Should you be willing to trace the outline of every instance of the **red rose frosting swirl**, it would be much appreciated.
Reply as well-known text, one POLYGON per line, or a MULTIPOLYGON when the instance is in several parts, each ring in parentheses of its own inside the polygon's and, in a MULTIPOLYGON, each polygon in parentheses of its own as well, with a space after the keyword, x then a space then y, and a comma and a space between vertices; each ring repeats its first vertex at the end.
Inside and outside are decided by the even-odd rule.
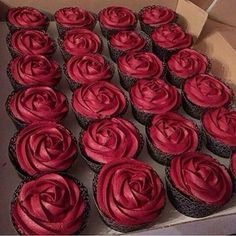
POLYGON ((126 99, 122 91, 116 86, 108 82, 104 81, 95 82, 90 84, 84 85, 74 91, 72 99, 72 106, 75 112, 77 112, 82 115, 92 119, 101 119, 119 115, 125 110, 127 105, 126 103, 126 99))
POLYGON ((86 84, 92 82, 103 80, 109 80, 111 79, 113 75, 113 71, 110 64, 107 61, 102 55, 98 54, 86 54, 82 56, 74 56, 67 62, 66 66, 67 72, 70 78, 74 81, 82 84, 86 84))
POLYGON ((157 148, 163 152, 174 155, 180 154, 186 152, 196 151, 198 147, 199 141, 197 127, 192 121, 187 119, 181 115, 177 113, 173 112, 169 112, 159 115, 155 115, 152 120, 147 130, 147 133, 152 144, 157 148))
POLYGON ((88 157, 93 160, 100 163, 105 164, 115 159, 124 158, 134 158, 139 150, 140 140, 140 135, 136 127, 132 123, 125 119, 121 118, 112 118, 110 119, 104 119, 100 121, 92 123, 88 128, 83 134, 81 138, 81 143, 83 150, 88 157))
POLYGON ((56 22, 65 27, 73 27, 84 28, 88 28, 95 23, 96 20, 94 16, 89 12, 85 10, 78 7, 67 7, 65 8, 59 9, 55 14, 55 18, 56 22))
POLYGON ((49 87, 43 86, 39 86, 35 87, 30 87, 16 92, 10 97, 8 106, 10 110, 14 117, 23 122, 27 124, 31 123, 45 120, 50 121, 60 121, 66 115, 68 111, 68 107, 66 97, 60 92, 49 87))
POLYGON ((128 226, 136 226, 153 222, 157 218, 165 204, 165 191, 162 183, 156 172, 148 165, 138 161, 130 159, 131 160, 124 160, 120 160, 114 161, 107 164, 103 167, 98 175, 96 193, 96 200, 101 212, 107 217, 119 225, 128 226))
POLYGON ((164 48, 170 50, 174 50, 186 48, 191 46, 192 42, 192 36, 186 33, 181 27, 176 24, 165 24, 155 29, 152 34, 151 37, 155 44, 162 48, 164 48))
POLYGON ((135 27, 137 23, 137 20, 135 15, 130 9, 123 7, 118 7, 112 6, 102 10, 99 14, 99 18, 100 24, 107 28, 112 29, 123 30, 127 30, 131 29, 135 27))
POLYGON ((68 52, 70 54, 76 56, 80 56, 84 54, 91 53, 99 53, 101 50, 102 46, 102 42, 101 40, 97 34, 89 30, 85 29, 74 29, 67 31, 64 36, 63 47, 64 45, 64 50, 68 52))
POLYGON ((13 8, 8 11, 8 13, 7 18, 9 23, 15 26, 19 27, 32 28, 44 26, 48 24, 48 18, 42 13, 36 9, 31 7, 19 7, 17 8, 13 8))
POLYGON ((214 138, 227 145, 232 146, 236 146, 236 110, 234 109, 227 109, 223 107, 219 107, 221 108, 212 109, 204 113, 202 117, 202 124, 206 132, 212 136, 214 138))
POLYGON ((209 65, 209 61, 208 61, 207 57, 192 49, 186 48, 187 49, 182 49, 182 50, 173 55, 172 55, 167 64, 168 64, 168 68, 173 75, 183 78, 188 78, 194 76, 198 74, 204 73, 206 72, 209 65))
POLYGON ((83 220, 83 216, 85 212, 86 205, 81 192, 77 184, 72 179, 53 173, 47 174, 24 183, 19 192, 17 197, 12 205, 11 210, 12 218, 21 234, 34 235, 32 234, 43 235, 47 235, 52 234, 56 235, 67 234, 73 234, 80 230, 83 220))
POLYGON ((118 50, 123 51, 141 51, 139 50, 145 49, 144 48, 146 44, 146 40, 140 34, 135 31, 119 31, 119 32, 113 35, 109 41, 112 47, 118 50))
POLYGON ((17 161, 19 165, 23 171, 30 175, 38 174, 44 172, 48 172, 63 171, 69 168, 72 164, 75 158, 77 152, 77 148, 72 136, 68 130, 63 126, 53 122, 38 122, 29 125, 25 128, 20 131, 17 135, 16 142, 16 155, 17 161))
POLYGON ((236 152, 234 152, 231 157, 230 165, 230 169, 234 176, 235 178, 236 174, 236 152))
POLYGON ((25 86, 35 86, 40 85, 51 86, 55 86, 60 81, 61 77, 61 70, 59 65, 54 60, 46 58, 45 56, 37 55, 24 55, 26 56, 17 57, 11 61, 9 66, 10 70, 10 72, 14 80, 18 83, 25 86))
POLYGON ((178 91, 175 87, 168 84, 164 81, 159 79, 142 79, 137 81, 135 85, 131 87, 130 91, 130 95, 131 103, 140 110, 144 112, 146 112, 154 114, 162 114, 168 111, 176 109, 180 104, 181 98, 180 100, 180 95, 178 91))
POLYGON ((195 152, 191 152, 189 153, 185 153, 171 160, 170 169, 170 178, 174 186, 183 193, 207 204, 214 205, 222 205, 227 202, 230 198, 232 194, 232 181, 230 176, 225 167, 218 162, 210 156, 206 154, 195 152))
POLYGON ((168 8, 156 5, 152 6, 150 6, 146 7, 141 10, 141 20, 146 24, 147 24, 151 26, 157 26, 169 23, 173 21, 176 15, 175 12, 168 8))
POLYGON ((212 108, 213 107, 219 107, 228 104, 231 100, 233 94, 230 88, 229 88, 222 82, 216 78, 210 75, 206 74, 199 74, 201 75, 196 75, 196 76, 187 80, 184 85, 184 89, 183 90, 187 98, 193 103, 199 106, 207 108, 208 107, 212 108))
POLYGON ((10 38, 12 48, 19 53, 23 55, 49 55, 55 52, 55 42, 49 37, 47 33, 37 30, 27 30, 23 29, 25 30, 21 30, 15 31, 11 36, 11 40, 10 38))
POLYGON ((120 71, 124 74, 138 79, 151 78, 159 78, 162 76, 163 72, 163 65, 159 58, 155 55, 153 53, 147 52, 131 52, 126 54, 119 57, 118 60, 118 67, 120 71))

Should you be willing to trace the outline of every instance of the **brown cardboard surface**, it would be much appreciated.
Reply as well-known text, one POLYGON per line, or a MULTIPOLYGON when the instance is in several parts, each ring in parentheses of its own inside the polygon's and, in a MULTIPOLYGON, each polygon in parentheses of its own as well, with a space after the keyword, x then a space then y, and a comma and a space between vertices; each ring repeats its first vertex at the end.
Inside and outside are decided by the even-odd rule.
POLYGON ((213 0, 191 0, 191 2, 192 2, 196 5, 200 7, 205 10, 212 4, 213 0))

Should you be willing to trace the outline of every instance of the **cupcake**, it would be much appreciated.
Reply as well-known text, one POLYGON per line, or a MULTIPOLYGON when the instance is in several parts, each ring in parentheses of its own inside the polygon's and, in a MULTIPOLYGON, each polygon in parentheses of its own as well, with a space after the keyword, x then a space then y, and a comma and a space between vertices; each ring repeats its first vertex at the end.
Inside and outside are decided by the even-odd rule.
POLYGON ((179 108, 181 101, 181 97, 178 91, 174 86, 170 85, 163 80, 157 79, 139 79, 131 88, 129 92, 132 109, 135 119, 144 125, 147 124, 151 117, 156 114, 163 114, 169 111, 176 110, 179 108))
POLYGON ((183 82, 189 78, 190 78, 199 74, 207 73, 210 69, 211 65, 210 62, 206 56, 200 53, 193 49, 186 48, 181 50, 175 54, 171 56, 166 65, 167 67, 167 72, 166 76, 168 81, 172 84, 179 88, 181 88, 183 82))
POLYGON ((98 172, 104 164, 106 164, 114 160, 120 159, 131 158, 136 158, 140 153, 143 147, 143 140, 142 136, 139 131, 131 122, 126 119, 122 118, 112 118, 108 119, 103 119, 99 121, 93 123, 88 126, 87 130, 81 132, 79 143, 80 149, 83 156, 86 161, 90 167, 93 171, 98 172))
POLYGON ((233 93, 231 89, 225 84, 215 77, 211 75, 205 74, 201 74, 193 77, 185 81, 182 91, 183 105, 184 110, 191 116, 199 120, 203 112, 210 108, 215 108, 223 106, 228 106, 231 102, 233 97, 233 93))
POLYGON ((27 55, 21 56, 12 59, 8 66, 7 70, 8 76, 13 87, 13 88, 17 90, 25 87, 36 86, 48 86, 53 87, 57 85, 60 81, 62 74, 59 64, 55 61, 44 56, 38 55, 27 55))
POLYGON ((101 38, 95 33, 89 30, 85 29, 71 29, 73 30, 66 31, 64 35, 63 39, 58 38, 58 43, 63 56, 66 61, 71 57, 74 56, 79 56, 90 53, 96 54, 94 53, 101 53, 103 48, 103 44, 101 38))
POLYGON ((68 103, 66 98, 64 94, 56 90, 46 86, 34 86, 36 87, 31 87, 17 91, 11 93, 8 98, 6 104, 6 109, 10 117, 18 129, 19 128, 25 127, 25 126, 34 122, 45 121, 52 121, 59 122, 65 117, 68 112, 68 103))
POLYGON ((18 30, 13 33, 8 35, 7 38, 7 44, 12 57, 15 57, 21 55, 37 55, 52 56, 52 55, 56 50, 56 45, 55 41, 48 36, 48 34, 42 31, 37 30, 33 30, 21 29, 22 30, 18 30))
POLYGON ((152 5, 154 6, 147 6, 143 8, 139 11, 138 17, 140 22, 140 24, 142 31, 143 31, 149 35, 150 35, 155 28, 165 24, 171 23, 175 23, 177 20, 177 13, 172 10, 166 7, 161 6, 157 5, 152 5))
POLYGON ((69 59, 64 68, 64 70, 66 77, 71 89, 73 90, 79 87, 84 84, 88 84, 92 82, 101 81, 109 81, 111 80, 113 76, 115 71, 115 67, 114 65, 109 59, 102 55, 89 53, 84 55, 78 56, 74 56, 69 59))
POLYGON ((113 34, 108 42, 108 46, 110 54, 112 60, 116 62, 118 57, 131 51, 152 51, 152 43, 150 39, 146 34, 141 31, 142 32, 132 31, 120 31, 115 34, 113 34))
POLYGON ((213 152, 213 153, 222 157, 229 158, 232 152, 236 151, 236 109, 228 109, 224 107, 219 108, 211 109, 203 113, 201 120, 203 129, 205 133, 207 141, 206 145, 209 150, 213 152))
POLYGON ((117 63, 118 70, 120 78, 120 82, 123 88, 127 90, 131 89, 130 88, 137 80, 142 79, 162 78, 163 76, 163 65, 159 58, 157 56, 150 52, 131 52, 126 54, 119 57, 117 63))
POLYGON ((226 168, 213 158, 207 154, 196 152, 192 152, 188 153, 185 153, 171 160, 170 167, 166 169, 166 181, 167 191, 169 199, 175 208, 181 213, 189 217, 198 218, 205 217, 212 214, 217 211, 229 201, 232 195, 232 191, 233 187, 232 180, 226 168))
POLYGON ((75 178, 65 174, 49 173, 50 174, 41 175, 26 179, 22 181, 14 193, 10 212, 12 222, 18 234, 27 235, 47 235, 78 234, 82 232, 86 226, 90 209, 88 192, 86 188, 75 178))
POLYGON ((130 159, 128 160, 120 159, 109 163, 104 166, 94 180, 94 198, 100 215, 105 224, 117 231, 124 232, 124 233, 140 229, 142 229, 155 223, 165 205, 166 198, 165 195, 165 190, 162 182, 157 173, 149 166, 145 163, 130 159))
POLYGON ((59 9, 55 13, 54 18, 56 22, 59 35, 63 36, 66 31, 68 30, 80 28, 87 28, 85 29, 93 30, 95 26, 97 21, 97 17, 95 14, 85 10, 79 7, 67 7, 59 9))
POLYGON ((111 6, 104 9, 99 12, 99 21, 102 34, 107 38, 110 38, 111 35, 120 31, 129 30, 133 30, 136 28, 137 24, 138 21, 135 13, 131 10, 125 7, 111 6))
POLYGON ((236 152, 233 152, 231 155, 230 164, 229 168, 230 170, 231 175, 232 173, 233 181, 233 185, 234 193, 236 193, 236 152))
POLYGON ((154 160, 163 165, 169 165, 171 160, 177 156, 184 153, 188 152, 192 152, 197 150, 201 148, 202 140, 201 134, 196 124, 192 121, 177 113, 173 112, 167 112, 160 115, 156 115, 152 118, 147 126, 146 125, 147 145, 148 151, 150 155, 154 160))
POLYGON ((181 27, 176 24, 172 23, 173 24, 166 24, 159 27, 154 30, 151 35, 151 38, 153 42, 153 46, 155 54, 163 61, 167 61, 170 57, 170 56, 179 51, 182 49, 191 47, 193 42, 192 37, 191 35, 186 33, 181 27))
POLYGON ((11 140, 9 146, 9 155, 10 159, 18 172, 22 176, 31 176, 48 172, 52 172, 65 171, 70 168, 74 161, 77 156, 77 146, 76 141, 71 132, 61 125, 54 122, 41 121, 43 122, 37 122, 30 124, 25 128, 19 131, 11 140))
POLYGON ((77 120, 81 127, 85 129, 91 122, 107 118, 115 117, 123 115, 126 111, 128 107, 128 101, 121 89, 114 85, 106 81, 100 81, 87 84, 83 85, 79 88, 74 91, 72 97, 72 107, 76 116, 77 120))
POLYGON ((17 7, 15 8, 11 8, 8 10, 7 17, 6 21, 9 29, 12 32, 19 29, 31 29, 42 30, 47 31, 47 30, 49 23, 49 18, 43 13, 36 9, 32 7, 17 7))

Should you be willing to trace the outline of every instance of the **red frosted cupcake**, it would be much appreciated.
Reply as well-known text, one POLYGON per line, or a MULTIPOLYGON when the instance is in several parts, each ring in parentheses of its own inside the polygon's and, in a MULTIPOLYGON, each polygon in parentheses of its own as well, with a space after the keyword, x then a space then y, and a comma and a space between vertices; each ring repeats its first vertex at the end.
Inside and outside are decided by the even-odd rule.
POLYGON ((104 166, 94 180, 94 198, 100 215, 105 223, 114 230, 122 232, 128 232, 144 228, 156 222, 157 219, 165 205, 166 198, 165 195, 165 190, 161 180, 156 172, 148 165, 138 161, 130 159, 131 160, 124 160, 120 159, 109 163, 104 166))
POLYGON ((147 145, 150 156, 155 160, 161 164, 165 165, 169 165, 170 161, 180 154, 188 152, 192 152, 197 150, 201 148, 202 138, 199 130, 196 124, 192 121, 177 113, 173 112, 167 112, 164 114, 154 116, 146 127, 147 141, 147 145))
POLYGON ((10 31, 12 32, 19 29, 33 29, 42 30, 46 31, 48 27, 49 23, 49 18, 44 14, 38 10, 32 7, 15 7, 17 8, 12 8, 8 10, 7 17, 6 21, 10 31))
POLYGON ((231 155, 230 164, 229 168, 231 173, 233 177, 233 186, 235 194, 236 192, 236 152, 233 152, 231 155))
POLYGON ((229 109, 222 107, 214 109, 211 109, 207 111, 202 115, 202 120, 201 118, 203 129, 203 131, 204 129, 207 140, 207 144, 206 145, 208 149, 217 155, 221 156, 222 157, 229 158, 231 154, 232 151, 236 151, 236 110, 234 109, 229 109))
POLYGON ((85 128, 93 121, 108 118, 120 116, 126 112, 128 105, 128 101, 121 89, 114 85, 106 81, 99 81, 95 82, 85 85, 83 85, 79 88, 74 91, 72 98, 72 107, 76 115, 78 121, 81 127, 85 128))
POLYGON ((6 104, 6 108, 9 115, 15 124, 17 128, 21 128, 25 126, 34 122, 45 121, 52 121, 59 122, 65 117, 68 112, 68 103, 66 98, 64 94, 56 90, 49 87, 43 86, 34 86, 36 87, 31 87, 14 92, 8 97, 6 104))
POLYGON ((183 82, 189 78, 190 78, 199 74, 206 73, 210 70, 211 65, 210 62, 206 56, 200 53, 193 49, 186 48, 186 49, 181 50, 175 54, 171 56, 167 63, 167 74, 166 76, 168 81, 179 88, 181 88, 183 82))
POLYGON ((175 23, 177 20, 177 13, 172 10, 166 7, 161 6, 157 5, 152 5, 154 6, 148 6, 141 9, 138 15, 142 31, 143 31, 149 35, 150 35, 155 28, 165 24, 171 23, 175 23))
POLYGON ((136 28, 137 22, 138 21, 135 13, 129 9, 125 7, 111 6, 104 9, 99 12, 99 21, 102 33, 106 38, 110 38, 111 35, 120 31, 127 30, 132 30, 136 28))
POLYGON ((127 90, 131 89, 130 88, 134 83, 140 79, 162 78, 163 74, 163 65, 159 58, 157 56, 150 52, 131 52, 119 57, 117 62, 118 70, 120 78, 120 82, 123 88, 127 90))
POLYGON ((168 84, 164 81, 159 79, 151 79, 153 80, 145 79, 139 79, 131 88, 129 93, 134 117, 142 124, 147 124, 151 117, 156 114, 163 114, 169 111, 176 110, 180 107, 181 99, 179 92, 175 87, 168 84))
POLYGON ((118 57, 131 51, 152 51, 152 43, 150 39, 146 34, 142 32, 132 31, 119 31, 119 32, 111 36, 110 40, 108 42, 108 46, 110 54, 112 60, 116 62, 118 57))
POLYGON ((164 61, 168 60, 170 56, 182 49, 186 48, 191 47, 192 43, 193 43, 192 38, 192 36, 184 31, 181 27, 176 24, 172 23, 173 24, 166 24, 159 27, 154 30, 151 35, 151 39, 153 40, 154 51, 157 56, 162 60, 164 61))
POLYGON ((109 119, 105 119, 95 122, 88 126, 87 130, 83 131, 80 136, 80 141, 79 141, 81 152, 86 161, 92 170, 98 172, 103 165, 117 159, 136 158, 140 153, 142 149, 143 145, 143 141, 142 136, 139 131, 131 122, 126 119, 122 118, 111 118, 109 119))
POLYGON ((64 71, 66 75, 66 77, 71 89, 73 90, 79 87, 84 84, 87 84, 92 82, 101 81, 109 81, 111 80, 113 76, 115 71, 115 67, 113 63, 108 59, 102 55, 89 53, 81 56, 74 56, 69 59, 65 66, 65 70, 64 71))
POLYGON ((67 31, 64 35, 63 39, 58 39, 58 43, 60 47, 63 56, 65 60, 69 60, 71 56, 79 56, 90 53, 96 54, 94 53, 101 53, 103 48, 103 44, 101 38, 95 33, 89 30, 85 29, 74 29, 67 31))
POLYGON ((8 47, 12 57, 15 57, 21 55, 38 55, 51 56, 56 50, 56 45, 55 41, 48 36, 48 34, 42 31, 37 30, 33 30, 21 29, 23 30, 18 30, 13 33, 8 35, 7 40, 8 47))
POLYGON ((70 168, 74 161, 77 156, 77 148, 76 141, 71 132, 61 125, 54 122, 49 122, 43 121, 41 122, 33 123, 29 125, 25 128, 18 132, 11 140, 9 146, 9 156, 13 164, 18 172, 21 176, 32 176, 36 174, 40 174, 48 172, 52 172, 65 171, 70 168))
POLYGON ((168 196, 170 201, 177 210, 183 214, 195 218, 205 217, 212 214, 221 208, 229 201, 232 196, 232 191, 233 187, 232 180, 226 168, 213 158, 207 154, 195 152, 189 152, 181 155, 171 160, 170 167, 166 171, 166 183, 168 196))
POLYGON ((26 179, 19 185, 14 194, 11 204, 11 216, 12 222, 18 234, 27 235, 46 235, 77 234, 81 233, 86 226, 90 209, 88 191, 76 178, 63 174, 50 173, 50 174, 41 175, 26 179))
POLYGON ((195 118, 200 119, 203 112, 210 108, 214 108, 223 106, 227 106, 231 103, 233 96, 233 91, 227 85, 222 82, 217 78, 211 75, 205 74, 201 74, 193 77, 185 81, 183 85, 182 95, 183 99, 183 108, 187 113, 195 118))
POLYGON ((77 28, 85 28, 91 30, 93 30, 95 26, 97 21, 97 17, 95 14, 85 10, 79 7, 66 7, 60 9, 56 11, 54 17, 57 24, 57 28, 60 36, 64 36, 65 31, 77 28))
POLYGON ((12 59, 7 68, 8 76, 12 85, 15 90, 20 89, 24 87, 37 86, 41 85, 54 87, 58 84, 61 78, 61 73, 62 75, 61 69, 57 62, 44 56, 38 55, 27 55, 21 56, 12 59))

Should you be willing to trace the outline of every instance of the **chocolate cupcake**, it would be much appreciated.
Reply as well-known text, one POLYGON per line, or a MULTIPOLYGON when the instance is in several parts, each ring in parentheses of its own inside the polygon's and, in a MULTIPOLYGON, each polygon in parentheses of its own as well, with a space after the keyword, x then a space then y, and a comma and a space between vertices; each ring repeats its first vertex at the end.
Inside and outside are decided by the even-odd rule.
POLYGON ((141 31, 142 32, 132 31, 120 31, 115 34, 113 34, 108 42, 108 46, 110 54, 112 60, 116 62, 118 57, 131 51, 136 51, 134 52, 143 51, 152 51, 152 43, 150 39, 146 34, 141 31))
POLYGON ((124 114, 127 110, 128 106, 128 101, 121 89, 114 85, 106 81, 99 81, 88 84, 83 85, 79 88, 74 91, 72 98, 72 107, 77 118, 78 122, 82 128, 86 129, 89 124, 94 121, 99 120, 106 118, 110 118, 120 116, 124 114))
POLYGON ((226 168, 213 158, 207 154, 195 152, 188 153, 185 153, 171 160, 170 167, 166 169, 166 180, 167 192, 169 199, 175 208, 181 213, 189 217, 198 218, 205 217, 214 213, 224 206, 230 199, 232 195, 232 191, 233 187, 232 180, 226 168))
POLYGON ((227 107, 231 103, 233 96, 233 92, 231 88, 215 77, 211 75, 205 74, 201 74, 193 77, 184 82, 182 91, 183 105, 184 110, 191 116, 199 120, 202 114, 202 113, 210 108, 215 108, 223 106, 227 107))
POLYGON ((47 29, 49 25, 49 18, 43 13, 36 9, 32 7, 17 7, 15 8, 10 8, 8 11, 6 19, 7 24, 10 31, 12 32, 19 29, 31 29, 42 30, 47 31, 47 29))
POLYGON ((203 113, 201 120, 203 129, 205 133, 207 141, 206 146, 209 150, 218 155, 222 157, 229 158, 232 152, 236 151, 236 109, 228 109, 224 107, 219 108, 211 109, 203 113))
POLYGON ((72 57, 73 56, 79 56, 90 53, 96 54, 94 53, 101 53, 103 48, 103 44, 101 39, 100 36, 93 32, 87 29, 71 29, 73 30, 66 31, 64 35, 63 39, 58 38, 58 43, 62 54, 64 58, 66 61, 72 57))
POLYGON ((202 143, 202 139, 201 134, 196 124, 192 121, 177 113, 173 112, 167 112, 160 115, 156 115, 152 118, 147 126, 146 125, 147 145, 148 151, 150 155, 154 160, 163 165, 169 165, 171 160, 177 156, 183 153, 196 151, 201 148, 202 143))
POLYGON ((18 234, 27 235, 47 235, 51 234, 55 235, 68 234, 78 234, 82 232, 86 226, 89 214, 90 208, 88 192, 85 186, 79 182, 76 178, 65 174, 49 173, 50 174, 41 175, 23 180, 15 191, 11 205, 11 209, 10 213, 13 225, 18 234))
POLYGON ((130 52, 118 58, 117 65, 120 78, 120 82, 122 87, 127 90, 129 90, 131 86, 135 84, 139 79, 145 79, 162 78, 163 76, 163 65, 159 58, 154 54, 150 52, 130 52))
POLYGON ((17 90, 25 87, 36 86, 49 86, 53 87, 57 85, 60 81, 62 74, 59 64, 55 61, 44 56, 38 55, 27 55, 21 56, 12 59, 8 66, 7 70, 8 76, 13 87, 13 88, 17 90))
POLYGON ((131 122, 126 119, 122 118, 111 118, 109 119, 105 119, 95 122, 88 126, 87 130, 81 132, 79 142, 81 152, 84 158, 91 169, 96 172, 100 170, 103 165, 117 159, 136 158, 140 153, 143 147, 143 140, 142 136, 139 131, 131 122))
POLYGON ((231 155, 230 163, 229 168, 231 174, 233 179, 233 190, 235 194, 236 192, 236 152, 233 152, 231 155))
POLYGON ((210 70, 211 65, 210 62, 206 56, 200 53, 193 49, 186 48, 181 50, 175 54, 170 57, 166 64, 167 68, 167 72, 166 77, 169 82, 179 88, 181 88, 183 82, 189 78, 190 78, 199 74, 206 73, 210 70))
POLYGON ((84 28, 86 29, 93 30, 95 26, 97 21, 97 17, 96 14, 90 12, 83 9, 79 7, 67 7, 59 9, 55 13, 54 18, 56 22, 58 31, 60 37, 63 37, 64 33, 68 30, 80 28, 84 28))
POLYGON ((43 55, 49 57, 56 51, 56 45, 55 41, 51 38, 50 38, 48 34, 42 31, 37 30, 33 30, 21 29, 22 30, 18 30, 7 36, 7 44, 12 57, 15 57, 21 55, 43 55))
POLYGON ((110 38, 112 34, 116 33, 120 31, 129 30, 133 30, 136 28, 138 20, 136 14, 131 10, 125 7, 111 6, 100 11, 98 17, 99 15, 99 20, 101 31, 104 37, 106 38, 110 38))
POLYGON ((43 122, 37 122, 30 124, 25 128, 16 133, 10 141, 9 148, 9 156, 11 161, 18 172, 22 176, 31 176, 48 172, 54 172, 65 171, 70 168, 74 161, 77 156, 78 151, 76 141, 71 132, 61 125, 54 122, 41 121, 43 122))
POLYGON ((165 24, 171 23, 175 23, 177 20, 177 13, 172 10, 166 7, 165 7, 158 5, 154 5, 152 6, 147 6, 143 8, 139 11, 138 17, 140 22, 140 24, 142 31, 143 31, 149 35, 150 35, 155 28, 165 24))
POLYGON ((6 109, 10 117, 16 126, 18 128, 22 128, 29 124, 34 122, 45 121, 52 121, 59 122, 65 117, 68 112, 68 103, 66 98, 64 94, 50 87, 44 86, 34 86, 36 87, 31 87, 17 91, 11 93, 8 98, 6 104, 6 109))
POLYGON ((184 31, 179 25, 173 23, 171 24, 166 24, 159 27, 154 30, 151 35, 151 38, 153 42, 153 46, 154 52, 162 61, 167 61, 170 57, 172 55, 182 49, 191 47, 192 43, 193 43, 192 36, 184 31))
POLYGON ((145 228, 155 223, 165 205, 166 200, 164 187, 162 182, 157 173, 148 165, 132 159, 128 160, 121 159, 109 163, 104 166, 94 180, 94 198, 100 215, 105 224, 114 230, 126 233, 132 231, 145 228))
POLYGON ((131 88, 129 92, 132 109, 135 119, 144 125, 147 124, 151 117, 156 114, 163 114, 169 111, 176 110, 178 109, 181 103, 181 97, 178 91, 174 86, 167 84, 164 80, 156 79, 139 79, 131 88))
POLYGON ((111 80, 113 76, 115 71, 115 67, 114 65, 109 59, 102 55, 89 53, 81 56, 74 56, 69 59, 64 68, 64 72, 66 76, 66 78, 70 86, 71 90, 73 90, 79 87, 84 84, 88 84, 92 82, 101 81, 109 81, 111 80))

